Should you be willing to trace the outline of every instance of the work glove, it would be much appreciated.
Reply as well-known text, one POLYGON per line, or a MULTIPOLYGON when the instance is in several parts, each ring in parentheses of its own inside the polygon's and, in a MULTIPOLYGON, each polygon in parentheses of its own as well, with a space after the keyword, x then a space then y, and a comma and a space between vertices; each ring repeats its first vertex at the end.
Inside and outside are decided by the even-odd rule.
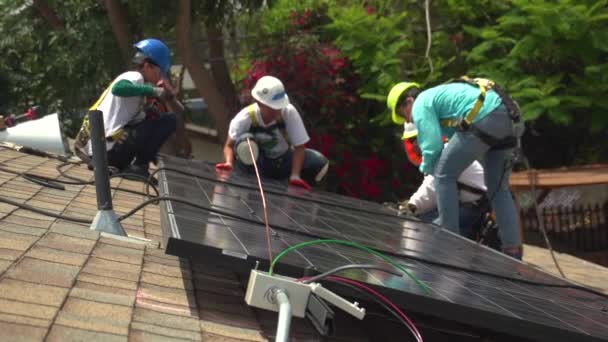
POLYGON ((303 188, 307 190, 311 190, 312 188, 308 183, 303 180, 298 176, 291 176, 289 181, 289 185, 291 185, 303 188))
POLYGON ((157 82, 156 87, 154 87, 154 92, 156 97, 160 98, 162 100, 171 100, 176 96, 176 92, 174 88, 167 82, 163 80, 161 80, 157 82))
POLYGON ((233 167, 232 164, 228 163, 217 163, 215 167, 217 171, 232 171, 233 167))

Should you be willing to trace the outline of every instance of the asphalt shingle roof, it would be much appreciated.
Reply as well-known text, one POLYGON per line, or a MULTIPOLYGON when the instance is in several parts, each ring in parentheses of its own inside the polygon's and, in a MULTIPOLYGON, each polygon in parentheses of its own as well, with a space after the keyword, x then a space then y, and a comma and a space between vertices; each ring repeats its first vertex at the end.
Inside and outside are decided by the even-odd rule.
MULTIPOLYGON (((89 230, 87 225, 60 220, 23 210, 0 202, 0 339, 7 341, 75 341, 92 340, 115 341, 265 341, 259 322, 252 311, 242 300, 243 289, 240 280, 228 271, 166 255, 163 250, 152 246, 125 242, 102 236, 98 232, 89 230)), ((94 186, 67 185, 64 191, 41 186, 10 173, 0 172, 0 196, 66 215, 91 219, 97 212, 94 186)), ((8 149, 0 148, 0 161, 5 167, 15 171, 32 173, 57 178, 59 161, 19 153, 8 149)), ((157 206, 151 205, 122 222, 128 234, 157 241, 161 241, 160 212, 157 206)), ((114 207, 118 214, 124 213, 145 199, 141 196, 113 190, 114 207)), ((65 167, 69 175, 88 180, 92 179, 92 173, 82 166, 65 167)), ((113 186, 143 191, 143 184, 115 178, 113 186)))

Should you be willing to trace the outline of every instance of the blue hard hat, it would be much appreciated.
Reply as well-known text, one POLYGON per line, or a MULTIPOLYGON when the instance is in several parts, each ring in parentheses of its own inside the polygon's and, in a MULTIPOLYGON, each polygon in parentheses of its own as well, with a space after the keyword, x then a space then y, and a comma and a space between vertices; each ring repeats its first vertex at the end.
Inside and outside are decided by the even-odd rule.
POLYGON ((163 73, 168 74, 171 64, 171 53, 169 49, 166 44, 159 40, 154 38, 150 38, 137 42, 134 46, 153 62, 158 65, 163 73))

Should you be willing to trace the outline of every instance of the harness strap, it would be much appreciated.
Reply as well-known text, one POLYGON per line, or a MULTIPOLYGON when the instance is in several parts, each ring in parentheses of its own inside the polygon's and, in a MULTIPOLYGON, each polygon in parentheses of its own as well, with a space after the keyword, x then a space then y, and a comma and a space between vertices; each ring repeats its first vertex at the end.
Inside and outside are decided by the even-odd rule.
POLYGON ((467 83, 478 86, 480 93, 471 111, 467 115, 464 119, 469 126, 474 120, 483 106, 485 100, 486 92, 494 86, 494 82, 487 80, 486 85, 483 85, 482 82, 477 82, 474 80, 472 80, 466 76, 462 76, 461 80, 467 83))
POLYGON ((459 190, 463 190, 469 192, 473 194, 482 196, 486 194, 486 191, 467 184, 459 181, 457 181, 457 186, 459 190))
POLYGON ((472 109, 463 119, 457 118, 440 119, 440 124, 442 127, 453 128, 461 130, 469 130, 494 150, 507 149, 517 147, 517 137, 511 136, 499 139, 484 132, 472 124, 482 107, 484 102, 487 91, 491 90, 495 91, 500 98, 503 104, 507 109, 510 118, 515 124, 521 120, 521 116, 519 108, 515 102, 506 93, 501 87, 491 80, 480 78, 476 78, 472 79, 465 75, 454 82, 463 82, 479 88, 480 93, 472 109))
POLYGON ((278 128, 286 142, 289 144, 288 133, 287 133, 285 124, 283 120, 282 115, 277 119, 275 123, 269 126, 265 127, 261 127, 258 122, 257 117, 257 113, 256 109, 255 104, 253 104, 247 107, 248 113, 251 120, 251 124, 250 131, 252 133, 266 133, 270 134, 274 130, 278 128))
POLYGON ((471 132, 486 144, 491 147, 492 150, 497 150, 508 149, 517 147, 518 143, 518 138, 514 136, 510 136, 500 139, 490 135, 485 132, 481 130, 475 125, 471 125, 470 128, 471 132))

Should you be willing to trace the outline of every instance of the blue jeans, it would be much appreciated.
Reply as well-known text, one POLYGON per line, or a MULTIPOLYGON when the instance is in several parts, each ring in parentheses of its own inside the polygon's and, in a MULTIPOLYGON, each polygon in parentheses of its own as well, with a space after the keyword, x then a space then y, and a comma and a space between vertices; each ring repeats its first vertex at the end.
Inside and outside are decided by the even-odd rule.
MULTIPOLYGON (((283 179, 289 177, 291 173, 293 154, 290 149, 278 158, 270 158, 264 155, 264 151, 260 149, 258 157, 256 161, 261 175, 267 177, 277 179, 283 179)), ((303 166, 301 172, 301 178, 311 184, 315 183, 315 178, 328 162, 327 158, 318 151, 306 148, 303 166)), ((246 165, 240 162, 235 152, 236 166, 240 169, 249 173, 255 173, 253 165, 246 165)), ((245 133, 237 138, 234 145, 234 150, 241 143, 247 144, 247 137, 253 140, 253 135, 249 133, 245 133)))
POLYGON ((147 119, 135 125, 128 125, 123 128, 128 135, 126 140, 121 143, 115 143, 110 151, 108 151, 108 165, 123 169, 132 163, 142 167, 147 170, 149 162, 155 161, 158 153, 163 144, 176 130, 176 115, 173 113, 163 113, 158 119, 147 119))
MULTIPOLYGON (((459 234, 468 238, 474 238, 474 235, 480 230, 481 216, 482 214, 481 209, 478 205, 471 203, 459 203, 459 234)), ((418 216, 422 221, 431 223, 437 219, 439 215, 438 210, 436 209, 425 213, 418 216)))
MULTIPOLYGON (((513 149, 493 150, 469 130, 456 132, 442 152, 434 171, 435 183, 437 195, 439 217, 437 223, 455 233, 460 232, 459 219, 457 180, 461 174, 473 161, 478 160, 483 164, 488 197, 495 211, 503 248, 508 248, 521 246, 522 242, 515 205, 509 187, 509 179, 512 169, 513 149)), ((513 131, 512 122, 504 106, 500 106, 486 117, 474 123, 479 129, 497 138, 503 138, 512 135, 513 131)))

